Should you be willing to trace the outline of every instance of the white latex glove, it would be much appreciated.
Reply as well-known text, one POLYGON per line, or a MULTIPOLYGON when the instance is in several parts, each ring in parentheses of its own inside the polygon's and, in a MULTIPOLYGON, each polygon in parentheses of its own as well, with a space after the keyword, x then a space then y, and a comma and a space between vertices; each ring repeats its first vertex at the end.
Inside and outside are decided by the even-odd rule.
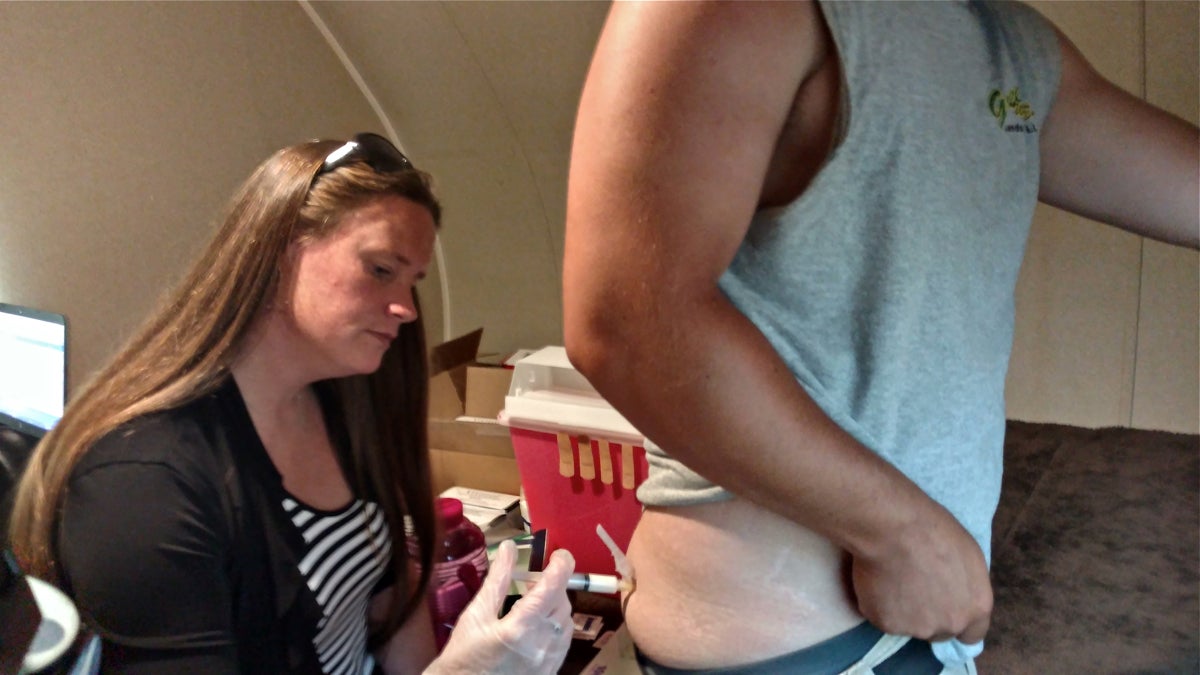
POLYGON ((571 607, 566 592, 566 582, 574 569, 575 561, 569 552, 561 549, 554 552, 539 581, 502 619, 498 617, 510 585, 517 550, 512 541, 503 541, 499 548, 481 588, 460 616, 442 653, 425 671, 426 675, 476 674, 483 673, 510 675, 553 675, 558 671, 570 646, 574 626, 571 607))

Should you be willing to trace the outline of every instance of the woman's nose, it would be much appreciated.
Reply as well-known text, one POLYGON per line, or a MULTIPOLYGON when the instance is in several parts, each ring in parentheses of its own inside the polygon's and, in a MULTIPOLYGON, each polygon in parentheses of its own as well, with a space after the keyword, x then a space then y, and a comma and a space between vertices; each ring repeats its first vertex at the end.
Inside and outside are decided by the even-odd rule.
POLYGON ((408 290, 404 296, 388 304, 388 311, 391 315, 399 318, 402 323, 408 323, 414 321, 418 318, 418 314, 411 290, 408 290))

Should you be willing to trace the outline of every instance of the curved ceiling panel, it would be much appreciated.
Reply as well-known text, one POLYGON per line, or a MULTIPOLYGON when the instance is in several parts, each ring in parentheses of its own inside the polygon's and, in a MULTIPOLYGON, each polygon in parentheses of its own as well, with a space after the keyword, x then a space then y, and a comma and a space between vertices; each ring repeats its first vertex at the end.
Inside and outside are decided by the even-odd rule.
POLYGON ((343 49, 383 109, 407 153, 433 174, 446 207, 443 243, 449 292, 450 335, 484 326, 484 348, 500 352, 561 342, 560 275, 567 167, 575 109, 588 63, 608 7, 608 2, 423 2, 361 3, 317 2, 310 5, 343 49))

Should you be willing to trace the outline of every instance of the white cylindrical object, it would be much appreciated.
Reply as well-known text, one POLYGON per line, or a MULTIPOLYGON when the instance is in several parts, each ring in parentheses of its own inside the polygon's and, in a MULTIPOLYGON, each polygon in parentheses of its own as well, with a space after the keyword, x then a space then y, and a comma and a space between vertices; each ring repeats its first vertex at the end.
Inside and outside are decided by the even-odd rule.
POLYGON ((603 594, 616 594, 619 590, 619 579, 614 575, 586 574, 572 574, 567 583, 567 588, 571 590, 578 590, 603 594))

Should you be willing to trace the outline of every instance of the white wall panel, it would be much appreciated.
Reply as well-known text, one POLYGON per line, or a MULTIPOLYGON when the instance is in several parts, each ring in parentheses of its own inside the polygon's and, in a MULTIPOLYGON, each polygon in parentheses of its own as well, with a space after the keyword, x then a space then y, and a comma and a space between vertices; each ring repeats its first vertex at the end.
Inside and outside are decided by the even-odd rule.
POLYGON ((151 309, 162 290, 179 278, 208 235, 229 194, 267 154, 278 146, 319 136, 338 136, 376 123, 362 98, 298 6, 290 3, 0 3, 0 89, 9 93, 0 112, 0 300, 66 313, 70 326, 70 377, 73 389, 107 358, 151 309))
POLYGON ((1017 321, 1006 395, 1009 417, 1026 421, 1053 422, 1092 427, 1126 425, 1132 394, 1133 357, 1137 326, 1139 246, 1137 237, 1045 205, 1039 205, 1016 292, 1017 321))
MULTIPOLYGON (((1131 426, 1194 433, 1200 432, 1200 253, 1147 240, 1144 250, 1131 426)), ((1146 99, 1195 124, 1200 120, 1200 2, 1147 2, 1146 7, 1146 99)), ((1200 167, 1196 167, 1196 180, 1200 183, 1200 167)))

